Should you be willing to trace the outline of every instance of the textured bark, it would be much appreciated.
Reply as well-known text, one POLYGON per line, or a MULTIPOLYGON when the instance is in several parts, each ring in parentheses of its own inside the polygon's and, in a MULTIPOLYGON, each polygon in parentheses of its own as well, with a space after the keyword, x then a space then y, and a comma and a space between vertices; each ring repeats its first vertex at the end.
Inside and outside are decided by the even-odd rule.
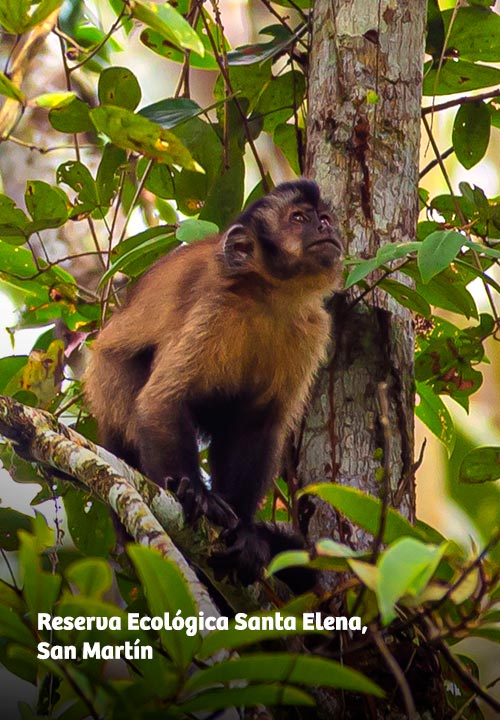
MULTIPOLYGON (((315 0, 309 75, 306 174, 317 180, 325 197, 331 201, 349 256, 372 257, 384 243, 414 241, 418 211, 417 195, 421 96, 426 0, 315 0)), ((333 343, 328 367, 321 372, 301 436, 297 472, 300 486, 328 480, 379 496, 385 487, 388 501, 410 519, 414 519, 414 385, 413 368, 414 338, 411 314, 378 288, 355 303, 359 290, 336 298, 333 304, 333 343), (381 470, 387 473, 381 484, 381 470)), ((329 536, 360 549, 373 545, 373 538, 320 501, 307 499, 301 510, 301 522, 310 539, 329 536)), ((398 718, 407 716, 399 702, 349 708, 338 695, 322 691, 318 699, 317 718, 398 718)), ((366 673, 376 681, 387 667, 378 651, 365 649, 366 673)), ((333 589, 346 578, 334 574, 324 579, 325 589, 333 589)), ((419 697, 418 711, 433 707, 427 698, 419 697)), ((408 676, 410 692, 419 693, 408 676)))
MULTIPOLYGON (((306 173, 317 180, 326 196, 332 203, 350 256, 372 257, 382 244, 414 240, 418 210, 417 195, 420 111, 426 1, 414 0, 367 2, 363 0, 318 0, 315 4, 309 78, 309 104, 306 173)), ((409 518, 414 518, 413 445, 413 355, 414 343, 411 314, 383 292, 377 289, 352 306, 355 295, 350 293, 338 300, 334 309, 334 343, 329 366, 320 376, 302 438, 298 475, 301 484, 328 480, 375 494, 380 493, 380 448, 388 452, 390 460, 389 499, 409 518), (377 393, 380 383, 386 383, 389 408, 390 443, 384 436, 377 393)), ((330 514, 317 503, 308 522, 311 537, 330 535, 359 548, 371 542, 357 527, 330 514)))

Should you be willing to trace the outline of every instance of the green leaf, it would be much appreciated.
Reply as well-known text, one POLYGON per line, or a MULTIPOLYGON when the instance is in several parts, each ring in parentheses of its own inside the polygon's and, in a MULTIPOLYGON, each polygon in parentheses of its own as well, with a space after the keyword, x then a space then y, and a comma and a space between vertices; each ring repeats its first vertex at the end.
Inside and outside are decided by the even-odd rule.
POLYGON ((56 174, 58 183, 64 183, 71 187, 77 193, 74 210, 71 214, 78 214, 87 213, 95 209, 99 202, 96 188, 96 184, 88 168, 79 161, 68 161, 58 166, 56 174))
MULTIPOLYGON (((313 494, 328 502, 331 506, 338 510, 352 521, 375 536, 380 526, 381 500, 356 489, 328 483, 309 486, 298 494, 313 494)), ((386 523, 383 541, 389 543, 403 536, 407 536, 422 540, 422 534, 401 515, 390 507, 387 512, 386 523)))
POLYGON ((241 155, 236 158, 228 169, 222 172, 211 187, 204 206, 201 211, 199 216, 200 220, 207 220, 215 224, 220 228, 225 228, 238 214, 242 206, 244 197, 244 186, 245 168, 242 156, 241 155))
POLYGON ((113 200, 118 189, 120 178, 120 169, 125 166, 127 158, 125 150, 108 143, 104 148, 96 177, 96 184, 100 207, 109 207, 113 200))
POLYGON ((461 59, 484 62, 500 62, 500 18, 497 13, 487 8, 477 6, 475 7, 460 7, 456 13, 454 9, 444 10, 442 14, 446 30, 449 34, 447 41, 447 48, 453 48, 461 59))
POLYGON ((271 36, 273 39, 267 42, 242 45, 227 53, 228 65, 249 65, 262 62, 272 58, 281 53, 289 47, 303 31, 303 25, 299 26, 295 32, 291 32, 288 28, 279 24, 275 24, 266 27, 259 30, 259 35, 271 36))
POLYGON ((379 570, 376 592, 378 602, 384 624, 387 625, 396 617, 395 604, 405 595, 416 597, 422 592, 430 581, 446 549, 446 543, 439 547, 427 545, 413 538, 406 537, 398 540, 382 554, 378 562, 379 570))
POLYGON ((166 129, 170 129, 206 111, 190 98, 169 98, 157 102, 143 108, 139 112, 140 115, 156 123, 166 129))
POLYGON ((26 100, 25 96, 21 89, 14 84, 3 72, 0 72, 0 94, 6 97, 17 101, 24 104, 26 100))
POLYGON ((445 34, 443 18, 437 0, 429 0, 427 7, 427 25, 426 48, 426 52, 434 58, 440 59, 443 50, 445 38, 445 34))
POLYGON ((303 74, 299 72, 289 72, 277 77, 272 77, 260 96, 251 117, 261 117, 263 121, 263 131, 272 134, 278 125, 286 122, 294 114, 294 109, 300 107, 305 94, 305 79, 303 74))
POLYGON ((41 543, 46 543, 42 538, 38 538, 23 530, 19 530, 19 536, 20 541, 19 560, 23 578, 23 595, 33 619, 36 617, 37 613, 44 612, 52 613, 54 604, 58 598, 61 584, 61 576, 43 570, 40 561, 41 543))
POLYGON ((265 706, 282 705, 301 706, 299 705, 312 706, 316 705, 313 698, 303 691, 282 685, 255 685, 245 688, 238 688, 230 689, 226 688, 212 689, 179 705, 178 710, 186 714, 191 714, 201 711, 206 711, 232 707, 253 707, 260 704, 265 706))
POLYGON ((354 269, 350 272, 346 281, 346 288, 351 287, 375 270, 381 268, 391 261, 402 258, 420 249, 422 243, 418 242, 411 242, 407 243, 388 243, 379 248, 375 257, 364 260, 356 260, 354 269))
POLYGON ((380 282, 378 286, 387 292, 399 302, 403 306, 427 318, 431 317, 431 309, 429 303, 417 292, 412 288, 402 283, 396 281, 391 278, 386 278, 380 282))
POLYGON ((416 388, 420 401, 415 410, 416 415, 443 444, 446 448, 448 452, 448 456, 451 456, 456 442, 456 434, 454 422, 448 410, 440 397, 433 392, 432 388, 424 383, 416 382, 416 388))
POLYGON ((489 108, 482 100, 472 103, 463 103, 456 114, 452 136, 452 142, 458 160, 466 169, 470 169, 484 157, 489 143, 491 122, 489 108))
POLYGON ((104 593, 110 589, 113 583, 113 574, 108 562, 103 559, 95 558, 86 558, 72 563, 66 570, 65 576, 68 581, 75 585, 81 594, 101 599, 104 593))
POLYGON ((272 560, 266 570, 266 577, 270 577, 283 569, 291 567, 299 567, 310 564, 310 556, 308 552, 304 550, 300 551, 290 551, 282 552, 272 558, 272 560))
POLYGON ((89 114, 90 110, 89 105, 78 98, 74 97, 68 101, 59 104, 49 111, 49 121, 53 128, 61 132, 68 133, 90 132, 95 130, 89 114))
POLYGON ((435 276, 447 267, 453 261, 463 245, 465 240, 464 236, 456 231, 445 230, 433 232, 422 241, 418 250, 417 261, 418 266, 423 283, 427 283, 435 276))
POLYGON ((189 679, 184 687, 184 692, 189 693, 206 687, 210 688, 220 683, 225 684, 235 680, 244 680, 249 683, 260 682, 279 682, 316 687, 330 687, 373 694, 379 697, 384 696, 380 688, 361 674, 335 661, 318 657, 288 653, 257 653, 225 661, 207 669, 197 672, 189 679))
POLYGON ((424 64, 424 73, 423 94, 428 96, 458 93, 465 93, 477 89, 484 88, 500 84, 500 69, 491 66, 479 65, 462 59, 446 59, 438 72, 438 68, 431 68, 431 62, 424 64))
POLYGON ((0 636, 14 641, 21 644, 31 647, 35 647, 35 639, 21 619, 13 610, 0 604, 0 636))
POLYGON ((110 516, 108 507, 94 497, 82 491, 72 488, 67 490, 62 498, 67 516, 69 532, 77 548, 85 555, 94 555, 100 557, 108 557, 116 541, 115 534, 110 516))
POLYGON ((3 550, 10 551, 17 550, 19 546, 18 530, 30 531, 32 527, 32 518, 12 508, 8 508, 0 507, 0 546, 3 550))
POLYGON ((468 453, 462 461, 459 471, 459 481, 472 484, 494 481, 500 478, 500 447, 491 446, 477 448, 468 453))
POLYGON ((62 4, 62 0, 42 0, 38 3, 27 0, 0 0, 0 24, 9 33, 20 35, 29 30, 34 28, 42 22, 55 10, 62 4))
POLYGON ((30 105, 47 108, 53 108, 67 105, 77 98, 74 92, 69 91, 67 92, 53 92, 41 94, 30 99, 30 105))
MULTIPOLYGON (((174 618, 181 608, 183 618, 191 616, 197 616, 198 611, 187 582, 177 565, 172 561, 161 556, 159 552, 151 548, 137 545, 130 545, 127 550, 139 578, 143 585, 151 616, 162 616, 167 611, 174 618)), ((200 644, 200 635, 188 636, 184 629, 179 631, 169 631, 162 629, 159 633, 163 647, 167 650, 174 663, 181 668, 187 668, 200 644)))
POLYGON ((101 278, 99 284, 100 288, 118 272, 122 272, 130 277, 136 277, 144 272, 154 262, 160 257, 164 255, 171 249, 177 246, 178 242, 175 237, 173 228, 161 226, 144 231, 122 242, 114 251, 113 257, 117 257, 101 278))
POLYGON ((0 394, 9 394, 7 391, 9 385, 15 376, 19 374, 26 365, 28 360, 28 356, 11 356, 0 358, 0 394))
POLYGON ((219 230, 218 226, 211 222, 200 220, 190 219, 181 222, 176 232, 176 237, 179 242, 184 242, 186 243, 195 242, 211 235, 217 234, 219 230))
POLYGON ((183 50, 191 50, 202 56, 204 55, 205 51, 203 44, 198 35, 180 13, 167 3, 162 5, 158 5, 152 2, 141 2, 134 0, 130 7, 132 16, 141 21, 164 38, 183 50))
POLYGON ((67 220, 69 215, 68 211, 69 201, 65 193, 59 188, 50 186, 48 183, 37 180, 27 181, 26 187, 25 198, 26 206, 34 221, 27 226, 28 232, 36 232, 43 229, 61 227, 67 220))
POLYGON ((0 237, 10 244, 15 245, 20 245, 24 243, 28 234, 24 231, 29 222, 28 218, 22 210, 17 207, 12 199, 4 195, 0 195, 0 237))
POLYGON ((98 94, 100 105, 111 105, 125 108, 132 111, 136 108, 140 101, 142 96, 141 88, 135 76, 130 69, 123 67, 116 66, 107 68, 103 70, 99 77, 98 94))
POLYGON ((106 134, 116 146, 142 154, 161 162, 177 165, 200 172, 204 171, 193 158, 187 149, 173 133, 139 115, 135 114, 124 108, 107 105, 90 110, 90 117, 97 130, 106 134))
POLYGON ((295 175, 301 175, 301 167, 298 152, 297 134, 300 134, 302 131, 291 124, 280 124, 275 129, 273 135, 273 140, 277 147, 282 151, 295 175))
POLYGON ((442 308, 464 316, 468 318, 472 317, 477 318, 478 312, 473 298, 470 292, 466 289, 464 279, 458 266, 458 259, 452 270, 448 268, 440 273, 425 284, 421 281, 420 274, 416 265, 411 263, 404 266, 401 271, 414 279, 416 283, 415 288, 418 293, 433 306, 442 308))

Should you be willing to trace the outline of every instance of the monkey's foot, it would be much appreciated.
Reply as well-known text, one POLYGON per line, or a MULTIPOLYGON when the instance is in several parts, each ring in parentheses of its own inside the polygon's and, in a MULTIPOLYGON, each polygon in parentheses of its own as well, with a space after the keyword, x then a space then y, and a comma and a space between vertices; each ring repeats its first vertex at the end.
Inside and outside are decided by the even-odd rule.
MULTIPOLYGON (((250 524, 241 522, 237 527, 224 531, 219 538, 228 546, 226 550, 218 551, 211 556, 209 563, 214 570, 217 579, 227 576, 245 585, 249 585, 262 576, 263 568, 268 565, 273 556, 281 552, 291 550, 305 550, 305 544, 302 538, 295 532, 286 530, 270 523, 260 523, 250 524)), ((316 571, 306 567, 291 567, 277 573, 277 577, 288 585, 293 592, 299 594, 313 590, 318 579, 316 571)))
POLYGON ((238 518, 231 506, 216 493, 209 490, 201 481, 195 482, 187 477, 183 477, 178 480, 168 477, 165 481, 166 488, 175 493, 182 506, 187 522, 191 524, 206 516, 212 522, 225 528, 233 528, 238 522, 238 518))
POLYGON ((262 570, 270 561, 272 554, 269 539, 269 532, 265 526, 258 524, 251 524, 240 522, 237 526, 224 531, 219 538, 228 546, 226 550, 217 551, 209 558, 209 564, 213 568, 217 579, 227 576, 234 581, 237 581, 245 586, 255 582, 262 574, 262 570))

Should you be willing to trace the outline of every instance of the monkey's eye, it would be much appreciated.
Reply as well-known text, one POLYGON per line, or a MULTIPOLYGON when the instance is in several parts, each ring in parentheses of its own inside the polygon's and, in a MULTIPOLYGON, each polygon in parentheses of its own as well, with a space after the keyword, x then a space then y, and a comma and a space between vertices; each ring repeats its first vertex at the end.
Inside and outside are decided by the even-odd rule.
POLYGON ((309 222, 308 221, 308 217, 304 212, 300 211, 296 211, 291 214, 290 218, 292 222, 303 223, 309 222))
POLYGON ((332 224, 332 219, 329 215, 325 214, 321 214, 319 218, 320 222, 320 223, 323 227, 325 226, 330 227, 332 224))

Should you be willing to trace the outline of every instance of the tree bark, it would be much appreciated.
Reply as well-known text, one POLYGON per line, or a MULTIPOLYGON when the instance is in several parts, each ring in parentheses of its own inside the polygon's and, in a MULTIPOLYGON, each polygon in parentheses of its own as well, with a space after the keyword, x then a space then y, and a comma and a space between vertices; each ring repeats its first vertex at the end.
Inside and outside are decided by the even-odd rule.
MULTIPOLYGON (((309 100, 306 173, 317 180, 325 197, 331 201, 349 254, 363 258, 373 256, 382 244, 415 240, 418 209, 417 195, 421 96, 426 0, 377 0, 316 0, 314 11, 309 77, 309 100)), ((390 469, 386 481, 390 503, 413 520, 415 504, 413 469, 414 422, 413 360, 414 340, 411 313, 377 288, 358 302, 351 291, 336 301, 333 313, 333 345, 330 364, 321 374, 304 427, 298 469, 299 485, 328 480, 378 495, 381 491, 381 466, 390 469), (386 398, 389 432, 384 432, 383 410, 386 398)), ((358 548, 367 546, 371 540, 358 528, 326 511, 319 502, 307 513, 309 537, 331 536, 358 548)))
MULTIPOLYGON (((418 175, 421 100, 426 0, 376 0, 315 0, 308 82, 308 118, 305 172, 319 183, 323 194, 331 203, 349 255, 364 258, 373 256, 385 243, 414 241, 418 214, 418 175)), ((299 441, 297 475, 299 486, 328 481, 377 495, 413 521, 415 514, 414 462, 414 336, 411 313, 377 287, 360 298, 360 289, 336 297, 332 304, 333 338, 329 364, 320 374, 299 441)), ((321 502, 308 496, 300 507, 301 526, 311 540, 328 536, 358 549, 372 547, 378 553, 381 537, 375 539, 321 502)), ((348 708, 338 696, 322 692, 317 717, 342 718, 357 717, 398 718, 433 708, 428 698, 418 697, 417 710, 402 702, 379 703, 376 707, 348 708)), ((387 664, 374 646, 372 661, 367 647, 363 653, 375 677, 387 664)), ((335 590, 346 578, 332 573, 323 580, 324 590, 335 590)), ((402 670, 403 683, 409 694, 417 692, 408 673, 407 684, 402 670)), ((404 277, 397 277, 398 282, 409 283, 404 277)), ((335 594, 332 604, 342 602, 335 594)), ((395 640, 393 654, 400 647, 395 640)))

